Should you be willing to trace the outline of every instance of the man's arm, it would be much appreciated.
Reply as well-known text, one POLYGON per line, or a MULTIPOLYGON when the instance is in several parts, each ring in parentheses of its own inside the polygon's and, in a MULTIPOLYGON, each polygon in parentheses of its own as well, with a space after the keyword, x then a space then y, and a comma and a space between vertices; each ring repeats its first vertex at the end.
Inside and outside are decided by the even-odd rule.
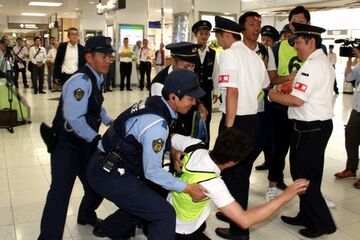
POLYGON ((235 120, 237 109, 238 94, 238 90, 237 88, 229 87, 226 90, 226 113, 225 126, 228 127, 228 128, 233 126, 235 120))
POLYGON ((274 89, 270 89, 268 95, 269 99, 274 102, 280 103, 280 104, 292 107, 297 107, 302 106, 305 102, 301 99, 295 96, 294 96, 287 94, 283 94, 279 93, 274 89))

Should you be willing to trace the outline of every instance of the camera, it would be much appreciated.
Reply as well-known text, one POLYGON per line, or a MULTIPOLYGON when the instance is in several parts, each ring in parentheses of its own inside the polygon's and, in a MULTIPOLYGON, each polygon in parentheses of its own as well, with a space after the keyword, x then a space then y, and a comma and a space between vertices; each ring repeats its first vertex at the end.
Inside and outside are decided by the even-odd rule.
POLYGON ((343 57, 355 57, 354 53, 353 52, 353 48, 356 48, 360 50, 360 39, 355 38, 354 40, 345 39, 341 39, 335 40, 335 43, 342 43, 342 45, 340 47, 339 55, 343 57))

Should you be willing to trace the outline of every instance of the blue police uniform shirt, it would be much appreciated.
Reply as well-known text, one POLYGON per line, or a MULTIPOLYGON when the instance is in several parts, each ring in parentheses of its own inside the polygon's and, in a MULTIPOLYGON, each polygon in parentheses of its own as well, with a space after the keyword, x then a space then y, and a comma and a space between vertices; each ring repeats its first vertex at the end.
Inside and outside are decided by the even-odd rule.
POLYGON ((353 96, 353 103, 352 107, 355 111, 360 112, 360 63, 358 63, 352 70, 349 74, 346 75, 346 81, 354 81, 355 79, 355 90, 353 96))
MULTIPOLYGON (((86 112, 87 114, 88 104, 88 100, 91 94, 92 88, 91 79, 85 80, 89 77, 82 73, 76 73, 69 79, 65 83, 62 88, 63 109, 63 113, 64 117, 67 122, 76 133, 80 137, 86 140, 87 142, 91 142, 95 138, 98 133, 87 124, 85 117, 86 112), (82 89, 84 91, 84 95, 81 100, 77 100, 74 95, 74 91, 78 89, 82 89)), ((101 91, 101 86, 104 80, 102 75, 98 74, 90 65, 86 64, 96 77, 97 82, 97 86, 101 91)), ((108 125, 112 119, 108 115, 104 107, 101 107, 101 119, 103 124, 108 125)))
MULTIPOLYGON (((132 135, 142 144, 143 150, 142 154, 144 174, 147 179, 161 186, 166 189, 181 192, 186 188, 186 184, 173 176, 173 175, 162 168, 163 156, 166 141, 169 134, 169 128, 166 122, 166 120, 159 116, 154 114, 145 114, 143 115, 133 117, 127 120, 125 124, 127 135, 132 135), (153 141, 160 139, 164 142, 162 149, 158 152, 153 151, 153 141)), ((173 111, 164 98, 162 100, 168 108, 173 118, 177 118, 177 114, 173 111)), ((98 146, 100 150, 104 152, 101 141, 98 146)))

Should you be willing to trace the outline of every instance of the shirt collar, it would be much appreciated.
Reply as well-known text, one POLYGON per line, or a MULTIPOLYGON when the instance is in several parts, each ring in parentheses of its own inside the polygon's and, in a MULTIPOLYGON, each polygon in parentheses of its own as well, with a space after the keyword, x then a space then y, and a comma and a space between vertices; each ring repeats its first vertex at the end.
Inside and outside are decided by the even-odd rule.
POLYGON ((74 45, 73 45, 69 42, 68 41, 68 45, 69 47, 73 47, 73 48, 77 47, 77 43, 74 45))
POLYGON ((198 49, 198 52, 201 53, 207 52, 210 51, 209 47, 207 44, 204 50, 205 51, 201 51, 201 48, 198 49))
POLYGON ((320 48, 316 50, 310 54, 306 60, 309 60, 321 54, 322 52, 323 54, 323 50, 320 48))
POLYGON ((162 97, 161 98, 161 99, 166 105, 167 106, 172 117, 172 118, 177 119, 178 117, 177 113, 172 109, 166 100, 162 97))

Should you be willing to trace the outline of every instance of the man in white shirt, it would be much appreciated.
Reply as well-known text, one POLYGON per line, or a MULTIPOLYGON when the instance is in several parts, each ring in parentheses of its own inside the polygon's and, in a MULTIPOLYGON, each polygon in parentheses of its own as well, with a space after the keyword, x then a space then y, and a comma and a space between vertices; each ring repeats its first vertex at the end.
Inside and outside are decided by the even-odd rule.
POLYGON ((141 91, 142 90, 144 89, 145 73, 146 75, 146 87, 149 91, 150 90, 151 78, 151 73, 152 63, 154 58, 154 54, 153 50, 148 47, 148 40, 144 38, 143 43, 143 47, 141 47, 138 51, 138 58, 137 63, 139 64, 140 72, 140 83, 139 87, 141 91))
POLYGON ((34 40, 34 44, 31 48, 30 46, 29 55, 30 60, 33 64, 32 69, 32 83, 34 90, 34 94, 41 93, 39 94, 43 94, 47 93, 43 90, 44 78, 44 71, 45 63, 47 60, 47 56, 45 48, 41 46, 41 38, 39 37, 35 37, 34 40))
MULTIPOLYGON (((335 66, 337 61, 337 57, 336 53, 333 52, 334 46, 335 45, 329 45, 329 49, 328 58, 330 62, 334 68, 335 70, 336 68, 335 66)), ((335 94, 339 94, 339 93, 336 80, 335 78, 334 86, 334 90, 335 94)))
POLYGON ((24 88, 29 88, 29 85, 27 84, 26 71, 26 59, 29 55, 28 54, 28 49, 24 46, 22 37, 18 37, 16 40, 16 47, 15 45, 12 51, 14 56, 14 57, 14 84, 17 89, 18 87, 18 83, 19 73, 21 73, 23 82, 24 88))
POLYGON ((49 37, 49 45, 47 51, 48 57, 48 61, 46 62, 47 68, 47 77, 48 89, 51 90, 52 90, 53 71, 56 54, 58 46, 58 44, 55 38, 53 37, 49 37))
MULTIPOLYGON (((233 198, 220 176, 221 171, 242 163, 251 149, 249 140, 244 133, 234 128, 230 128, 222 131, 216 140, 213 150, 208 151, 203 143, 197 139, 176 134, 172 136, 171 143, 173 148, 178 151, 185 152, 186 154, 182 161, 183 163, 180 179, 188 183, 199 182, 207 191, 207 195, 224 214, 235 223, 243 228, 247 228, 252 225, 261 222, 272 214, 283 204, 291 199, 296 195, 305 191, 309 182, 303 179, 297 181, 278 197, 265 204, 247 211, 242 208, 233 198)), ((209 198, 200 202, 193 202, 189 196, 178 192, 172 191, 168 196, 168 200, 174 207, 176 214, 176 240, 198 240, 209 239, 201 232, 206 228, 205 221, 210 213, 209 198)))

